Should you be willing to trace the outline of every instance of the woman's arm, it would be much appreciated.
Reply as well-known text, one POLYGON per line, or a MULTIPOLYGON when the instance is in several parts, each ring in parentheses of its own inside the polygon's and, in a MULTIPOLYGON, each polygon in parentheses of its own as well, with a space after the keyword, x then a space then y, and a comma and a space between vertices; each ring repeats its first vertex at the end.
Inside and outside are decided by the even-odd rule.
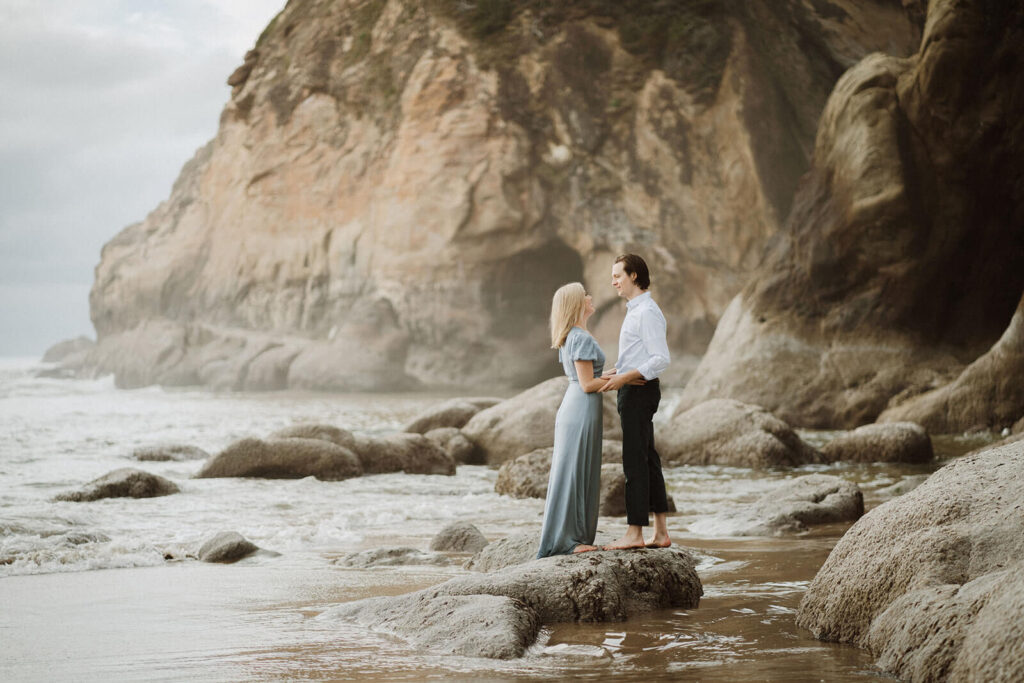
POLYGON ((593 361, 587 360, 575 360, 574 364, 581 389, 586 393, 593 393, 598 391, 605 385, 606 381, 599 378, 594 378, 593 374, 593 361))

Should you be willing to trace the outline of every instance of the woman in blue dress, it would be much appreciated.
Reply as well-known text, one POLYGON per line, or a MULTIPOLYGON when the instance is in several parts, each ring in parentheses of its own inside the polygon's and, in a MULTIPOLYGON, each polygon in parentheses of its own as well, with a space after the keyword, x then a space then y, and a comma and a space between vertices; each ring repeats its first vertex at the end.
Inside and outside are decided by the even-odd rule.
POLYGON ((569 383, 556 417, 553 453, 538 558, 561 554, 576 553, 597 550, 594 545, 599 507, 603 416, 602 395, 598 390, 606 383, 600 379, 606 357, 585 327, 595 308, 581 283, 570 283, 557 290, 553 298, 551 317, 552 348, 556 348, 569 383))

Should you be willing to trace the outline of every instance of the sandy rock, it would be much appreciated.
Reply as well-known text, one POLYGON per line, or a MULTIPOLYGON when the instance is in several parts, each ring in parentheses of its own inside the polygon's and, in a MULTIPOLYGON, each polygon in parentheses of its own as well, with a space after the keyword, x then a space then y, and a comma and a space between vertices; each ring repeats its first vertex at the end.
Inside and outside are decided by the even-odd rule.
POLYGON ((348 567, 365 568, 391 566, 424 565, 446 565, 452 563, 445 555, 438 553, 425 553, 417 549, 409 547, 396 547, 392 548, 381 548, 349 553, 334 560, 334 564, 348 567))
POLYGON ((727 399, 712 399, 683 412, 676 414, 656 432, 656 446, 664 465, 692 464, 697 465, 722 465, 757 468, 792 466, 824 461, 821 454, 800 439, 790 426, 761 407, 727 399))
POLYGON ((420 434, 397 433, 385 435, 355 435, 356 440, 354 450, 358 456, 365 474, 373 474, 403 471, 408 474, 425 474, 454 475, 456 470, 455 460, 438 445, 420 434))
POLYGON ((553 447, 540 448, 505 462, 499 469, 495 485, 495 491, 500 494, 507 495, 517 498, 546 498, 552 458, 553 447))
POLYGON ((425 434, 436 429, 450 427, 458 429, 462 427, 477 413, 484 409, 492 407, 504 400, 497 398, 456 398, 442 403, 426 410, 415 417, 403 431, 425 434))
POLYGON ((326 441, 356 452, 357 438, 348 430, 330 425, 313 423, 302 423, 280 429, 270 434, 267 439, 283 439, 292 438, 315 439, 326 441))
POLYGON ((863 494, 856 484, 831 475, 813 474, 799 477, 764 495, 753 503, 734 511, 699 520, 690 526, 690 532, 719 536, 775 536, 806 531, 810 525, 855 521, 864 514, 863 494))
POLYGON ((920 425, 910 422, 865 425, 835 438, 820 450, 828 461, 928 463, 934 459, 932 444, 927 431, 920 425))
POLYGON ((63 493, 55 496, 54 501, 88 502, 106 498, 126 497, 137 498, 146 498, 163 496, 177 493, 181 490, 175 483, 163 477, 132 468, 121 468, 110 472, 90 482, 79 490, 63 493))
POLYGON ((209 460, 195 476, 199 478, 227 477, 300 478, 310 476, 329 481, 346 479, 362 475, 364 471, 358 457, 348 449, 320 439, 292 438, 265 440, 247 438, 233 443, 209 460))
POLYGON ((421 592, 404 596, 371 598, 333 608, 321 617, 352 621, 373 630, 401 637, 417 648, 436 653, 502 659, 521 657, 537 637, 541 623, 535 612, 512 598, 490 595, 434 596, 421 592))
POLYGON ((132 454, 132 458, 139 461, 183 461, 205 459, 209 458, 209 453, 198 447, 186 444, 164 444, 152 446, 140 447, 135 449, 132 454))
MULTIPOLYGON (((695 559, 687 552, 677 548, 661 550, 615 551, 543 558, 483 574, 460 576, 428 589, 395 598, 373 598, 343 605, 332 610, 332 616, 351 619, 375 629, 395 631, 391 624, 405 622, 406 614, 420 615, 419 626, 439 630, 442 643, 451 640, 450 611, 431 610, 429 616, 422 617, 421 605, 431 604, 436 598, 487 596, 502 598, 512 601, 507 604, 512 610, 508 623, 502 618, 500 632, 507 635, 498 642, 520 644, 511 653, 497 656, 520 656, 529 642, 524 643, 516 637, 520 632, 511 618, 517 611, 531 622, 536 619, 539 623, 622 621, 633 615, 654 609, 696 607, 703 590, 695 571, 695 559)), ((510 652, 507 646, 498 651, 510 652)), ((466 627, 456 615, 456 621, 466 627)), ((475 624, 479 616, 468 623, 475 624)))
POLYGON ((440 447, 451 456, 454 461, 459 464, 482 464, 476 460, 478 454, 474 444, 458 429, 451 426, 429 430, 423 435, 428 439, 440 447))
POLYGON ((49 363, 53 363, 62 362, 70 356, 74 355, 79 356, 89 351, 95 346, 95 342, 87 337, 80 336, 75 338, 62 341, 55 344, 47 349, 42 358, 42 362, 49 363))
MULTIPOLYGON (((569 381, 563 376, 547 380, 490 408, 480 411, 462 428, 463 433, 475 444, 483 460, 489 465, 499 465, 511 459, 540 448, 553 446, 555 417, 567 387, 569 381)), ((607 394, 604 400, 603 431, 604 437, 610 439, 621 439, 621 427, 612 394, 607 394)))
POLYGON ((218 534, 206 541, 199 550, 198 556, 201 561, 213 563, 232 563, 242 559, 258 551, 259 547, 249 541, 237 532, 225 531, 218 534))
POLYGON ((540 537, 540 528, 534 531, 516 534, 491 542, 472 557, 463 565, 465 569, 480 572, 491 572, 534 560, 539 549, 540 537))
POLYGON ((1005 632, 984 649, 988 662, 965 649, 965 644, 985 639, 1006 622, 1024 623, 1021 603, 1002 587, 1005 580, 1019 586, 1019 579, 1000 576, 1020 564, 1024 545, 1024 441, 961 457, 942 468, 917 488, 868 512, 842 537, 811 584, 798 610, 798 624, 821 639, 869 646, 892 673, 917 681, 915 670, 926 673, 945 661, 959 674, 951 680, 988 680, 979 671, 1004 670, 1018 674, 1002 680, 1017 680, 1024 671, 1016 644, 1008 648, 1005 632), (988 593, 997 596, 990 604, 997 611, 989 615, 981 597, 988 593), (923 611, 930 604, 949 619, 934 619, 923 611))
POLYGON ((476 526, 468 522, 462 521, 456 521, 446 526, 433 537, 429 546, 430 550, 442 552, 462 552, 477 553, 487 545, 488 541, 476 526))

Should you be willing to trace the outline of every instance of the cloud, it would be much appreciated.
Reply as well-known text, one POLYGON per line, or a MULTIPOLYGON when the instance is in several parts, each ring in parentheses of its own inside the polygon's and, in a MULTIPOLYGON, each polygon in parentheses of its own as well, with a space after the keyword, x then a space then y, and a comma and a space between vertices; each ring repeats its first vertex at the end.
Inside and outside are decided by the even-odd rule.
POLYGON ((148 0, 6 0, 0 10, 0 148, 0 280, 5 300, 0 308, 0 353, 21 352, 32 342, 41 349, 60 338, 87 332, 88 309, 80 293, 88 291, 101 246, 126 225, 141 219, 167 196, 182 165, 215 134, 220 112, 230 93, 225 81, 263 29, 283 5, 283 0, 177 0, 171 3, 148 0), (36 311, 53 310, 52 325, 36 311), (68 315, 70 305, 83 307, 80 314, 68 315))

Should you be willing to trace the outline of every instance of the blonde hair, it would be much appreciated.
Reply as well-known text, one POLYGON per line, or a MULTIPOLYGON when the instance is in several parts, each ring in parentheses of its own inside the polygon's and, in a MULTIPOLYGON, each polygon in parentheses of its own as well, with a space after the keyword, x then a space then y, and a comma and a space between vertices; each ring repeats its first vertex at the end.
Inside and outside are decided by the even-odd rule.
POLYGON ((551 341, 551 348, 557 349, 563 345, 571 328, 578 323, 585 309, 586 303, 585 299, 586 293, 584 286, 578 282, 573 282, 560 287, 553 296, 550 319, 551 341))

